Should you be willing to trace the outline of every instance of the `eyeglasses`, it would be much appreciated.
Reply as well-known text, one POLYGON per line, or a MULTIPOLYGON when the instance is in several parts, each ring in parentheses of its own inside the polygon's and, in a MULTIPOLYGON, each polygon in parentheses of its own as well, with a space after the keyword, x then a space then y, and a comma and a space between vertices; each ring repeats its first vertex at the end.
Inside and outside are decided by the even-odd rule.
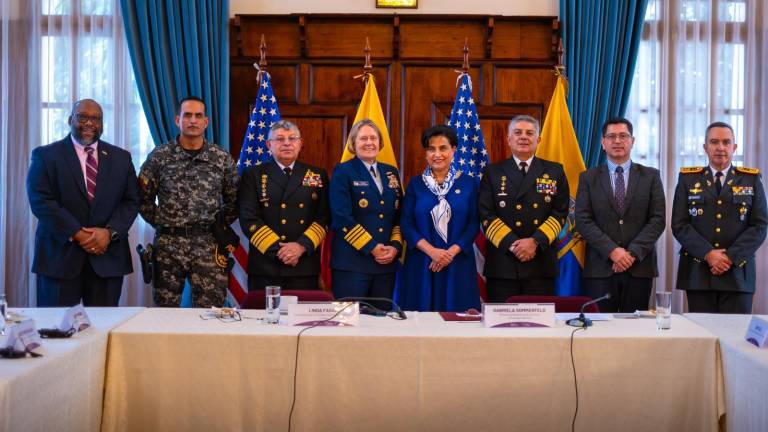
POLYGON ((101 116, 89 116, 77 114, 76 113, 74 117, 77 119, 77 120, 79 124, 84 125, 90 122, 93 124, 99 124, 103 121, 101 116))
POLYGON ((222 322, 228 323, 229 322, 237 322, 242 321, 242 317, 240 313, 237 309, 227 308, 213 308, 205 313, 198 316, 203 320, 217 319, 222 322))
POLYGON ((363 143, 372 142, 374 143, 379 141, 379 137, 375 135, 370 135, 372 136, 358 136, 355 140, 363 143))
POLYGON ((621 141, 626 141, 633 137, 631 135, 627 133, 620 133, 618 134, 610 134, 604 135, 604 138, 609 141, 612 141, 617 139, 617 138, 621 141))
POLYGON ((270 139, 270 141, 275 142, 279 144, 289 143, 291 144, 295 143, 302 138, 295 136, 291 136, 289 137, 282 137, 270 139))

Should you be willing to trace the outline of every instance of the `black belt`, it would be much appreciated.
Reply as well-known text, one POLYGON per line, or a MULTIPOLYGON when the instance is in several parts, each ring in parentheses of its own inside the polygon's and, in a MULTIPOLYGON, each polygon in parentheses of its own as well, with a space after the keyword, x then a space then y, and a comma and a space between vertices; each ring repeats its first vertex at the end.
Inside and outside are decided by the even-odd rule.
POLYGON ((211 230, 209 226, 184 226, 180 227, 160 227, 156 230, 160 235, 164 235, 183 236, 188 237, 194 235, 199 235, 211 233, 211 230))

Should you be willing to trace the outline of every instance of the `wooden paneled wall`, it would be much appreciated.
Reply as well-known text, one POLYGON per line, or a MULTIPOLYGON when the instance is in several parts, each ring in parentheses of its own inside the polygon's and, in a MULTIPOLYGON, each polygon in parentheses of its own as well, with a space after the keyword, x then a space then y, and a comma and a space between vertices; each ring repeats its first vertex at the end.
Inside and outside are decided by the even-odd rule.
POLYGON ((470 70, 477 106, 491 161, 497 161, 510 156, 505 138, 507 122, 515 114, 529 114, 543 121, 556 80, 552 68, 557 62, 558 23, 556 17, 501 17, 470 15, 294 15, 239 15, 231 20, 231 76, 230 139, 232 156, 238 157, 250 110, 257 94, 256 73, 253 63, 258 61, 261 33, 266 35, 268 68, 282 116, 297 123, 306 142, 299 159, 328 169, 329 175, 341 157, 343 146, 364 89, 362 80, 353 78, 363 72, 365 37, 371 41, 373 71, 396 156, 405 180, 421 172, 425 165, 420 136, 425 128, 448 120, 456 92, 456 70, 462 67, 462 48, 467 37, 470 50, 470 70))

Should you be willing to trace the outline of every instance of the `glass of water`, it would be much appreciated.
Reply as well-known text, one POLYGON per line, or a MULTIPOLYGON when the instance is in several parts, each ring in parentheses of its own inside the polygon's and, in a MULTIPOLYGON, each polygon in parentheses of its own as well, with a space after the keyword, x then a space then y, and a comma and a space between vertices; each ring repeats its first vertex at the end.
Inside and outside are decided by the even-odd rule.
POLYGON ((266 298, 266 318, 264 322, 274 324, 278 323, 280 315, 280 302, 281 286, 265 286, 266 298))
POLYGON ((657 326, 658 329, 671 329, 671 292, 663 291, 657 291, 655 294, 656 318, 657 326))

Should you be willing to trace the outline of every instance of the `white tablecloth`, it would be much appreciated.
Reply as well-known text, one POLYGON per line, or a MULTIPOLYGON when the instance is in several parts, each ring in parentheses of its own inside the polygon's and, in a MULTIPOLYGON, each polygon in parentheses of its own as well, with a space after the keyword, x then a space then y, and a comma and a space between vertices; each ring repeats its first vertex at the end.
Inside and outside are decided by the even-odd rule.
MULTIPOLYGON (((484 329, 480 323, 447 323, 434 313, 419 313, 404 322, 364 316, 356 328, 314 328, 301 335, 296 404, 292 422, 294 431, 562 431, 570 429, 575 400, 569 345, 572 328, 563 326, 547 329, 484 329)), ((298 328, 264 325, 249 319, 234 323, 200 320, 200 310, 149 309, 114 329, 110 337, 103 431, 154 431, 167 430, 268 431, 287 430, 292 393, 298 328)), ((578 430, 596 431, 715 431, 724 409, 717 340, 713 334, 679 316, 673 316, 672 330, 658 331, 653 319, 603 321, 575 335, 574 352, 579 392, 578 430)), ((249 317, 261 312, 245 311, 249 317)))
MULTIPOLYGON (((727 415, 726 422, 728 432, 741 432, 768 431, 768 348, 760 349, 747 342, 745 338, 752 315, 702 314, 685 314, 686 317, 719 336, 723 364, 727 415)), ((768 316, 761 317, 768 320, 768 316)))
MULTIPOLYGON (((139 312, 144 308, 85 308, 94 326, 68 339, 44 339, 43 344, 46 354, 42 357, 11 360, 0 358, 0 431, 16 432, 85 431, 99 431, 101 419, 107 343, 109 330, 139 312)), ((10 309, 35 319, 37 328, 50 328, 58 325, 64 313, 64 308, 41 308, 37 309, 10 309)))

